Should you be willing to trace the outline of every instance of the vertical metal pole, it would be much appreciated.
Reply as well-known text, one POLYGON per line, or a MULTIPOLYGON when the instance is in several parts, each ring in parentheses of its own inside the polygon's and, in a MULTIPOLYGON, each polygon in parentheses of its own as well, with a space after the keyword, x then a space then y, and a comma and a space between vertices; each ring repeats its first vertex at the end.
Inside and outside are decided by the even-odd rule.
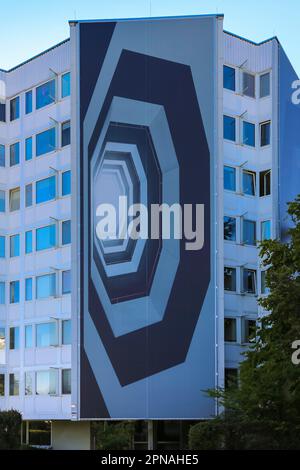
POLYGON ((149 420, 148 423, 148 450, 154 450, 154 436, 153 421, 149 420))

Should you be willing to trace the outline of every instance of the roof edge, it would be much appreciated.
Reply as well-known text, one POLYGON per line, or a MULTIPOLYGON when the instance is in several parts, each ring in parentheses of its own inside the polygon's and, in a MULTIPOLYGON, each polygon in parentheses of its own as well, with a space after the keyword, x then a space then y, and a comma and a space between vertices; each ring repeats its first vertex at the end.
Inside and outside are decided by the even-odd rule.
POLYGON ((157 16, 143 17, 121 18, 94 19, 88 20, 69 20, 69 24, 87 23, 104 22, 114 22, 146 20, 171 19, 184 19, 191 18, 189 19, 206 18, 224 18, 224 14, 220 13, 210 14, 188 15, 183 15, 157 16))
POLYGON ((259 46, 271 41, 276 40, 279 45, 280 43, 280 42, 277 36, 274 36, 266 39, 260 42, 256 42, 247 38, 244 37, 231 32, 226 30, 224 30, 224 33, 251 44, 257 46, 259 46))

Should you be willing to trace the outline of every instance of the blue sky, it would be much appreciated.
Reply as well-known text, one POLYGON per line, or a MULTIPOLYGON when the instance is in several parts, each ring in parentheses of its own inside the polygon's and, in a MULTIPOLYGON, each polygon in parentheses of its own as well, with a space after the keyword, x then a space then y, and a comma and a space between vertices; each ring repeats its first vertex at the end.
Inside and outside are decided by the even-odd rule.
POLYGON ((300 0, 253 0, 246 2, 239 0, 74 0, 0 0, 1 10, 0 47, 0 68, 7 69, 29 58, 69 36, 68 19, 75 19, 120 18, 128 17, 182 15, 213 13, 225 13, 224 28, 235 33, 256 41, 260 41, 277 34, 299 76, 300 72, 300 52, 297 47, 300 42, 300 30, 299 26, 300 10, 300 0))

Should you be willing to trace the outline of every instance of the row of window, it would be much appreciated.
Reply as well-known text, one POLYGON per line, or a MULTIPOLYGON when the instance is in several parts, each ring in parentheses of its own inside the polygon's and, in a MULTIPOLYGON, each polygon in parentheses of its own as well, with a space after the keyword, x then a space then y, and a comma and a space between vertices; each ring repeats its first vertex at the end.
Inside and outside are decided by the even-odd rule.
MULTIPOLYGON (((32 207, 34 199, 36 204, 38 204, 56 199, 59 195, 63 197, 71 194, 71 171, 69 170, 61 172, 61 178, 59 178, 59 172, 55 175, 39 180, 34 183, 30 183, 25 186, 25 207, 32 207)), ((12 212, 20 209, 20 194, 21 192, 20 187, 10 189, 8 192, 9 202, 9 211, 12 212)), ((6 212, 6 190, 0 190, 0 212, 6 212)))
MULTIPOLYGON (((234 292, 242 294, 257 294, 257 271, 254 269, 242 268, 226 266, 224 269, 224 291, 234 292), (237 276, 238 272, 240 272, 240 288, 238 291, 238 287, 237 276)), ((261 271, 260 274, 260 294, 268 294, 269 290, 266 286, 266 271, 261 271)))
MULTIPOLYGON (((230 141, 255 148, 257 139, 256 134, 256 126, 254 123, 243 120, 241 120, 241 132, 239 133, 237 131, 237 121, 240 121, 240 118, 235 117, 227 115, 223 115, 223 135, 224 139, 230 141), (239 141, 237 138, 239 134, 239 141)), ((271 121, 266 121, 259 124, 259 143, 260 147, 265 147, 271 144, 271 121)))
POLYGON ((241 317, 238 325, 237 318, 229 317, 224 317, 224 342, 237 343, 239 339, 242 344, 248 344, 252 342, 255 338, 256 334, 256 320, 249 318, 245 317, 241 317), (237 330, 239 325, 240 331, 237 330))
MULTIPOLYGON (((63 369, 59 370, 55 369, 47 369, 49 370, 35 371, 37 372, 31 371, 25 372, 24 383, 24 394, 28 396, 33 394, 40 395, 44 395, 59 396, 59 388, 61 388, 61 394, 66 395, 71 394, 71 369, 63 369), (61 373, 61 387, 59 387, 59 373, 61 373)), ((20 392, 20 386, 19 373, 9 373, 9 396, 19 396, 20 392)), ((5 374, 0 373, 0 396, 5 396, 5 374)))
MULTIPOLYGON (((32 301, 34 298, 39 300, 42 299, 46 299, 50 297, 58 297, 60 293, 63 295, 71 293, 71 270, 63 270, 61 273, 61 289, 59 289, 58 282, 58 273, 53 273, 36 276, 35 278, 29 277, 25 279, 25 301, 32 301)), ((9 283, 9 300, 10 304, 15 304, 20 302, 20 280, 15 280, 10 282, 9 283)), ((6 289, 6 281, 0 281, 0 304, 6 304, 6 297, 5 293, 6 289)))
MULTIPOLYGON (((38 110, 57 101, 57 79, 54 78, 38 86, 34 89, 29 90, 25 92, 24 107, 24 113, 27 115, 32 112, 34 107, 33 98, 35 95, 35 109, 38 110)), ((10 114, 10 122, 20 118, 20 96, 16 96, 10 100, 9 106, 10 114)), ((61 81, 61 97, 62 99, 70 95, 70 71, 61 75, 60 79, 61 81)), ((0 120, 5 122, 5 105, 3 102, 1 111, 0 120)))
MULTIPOLYGON (((71 220, 66 220, 59 223, 60 222, 38 228, 34 230, 29 230, 25 232, 25 254, 29 254, 34 251, 40 251, 61 246, 67 245, 71 243, 71 220), (58 237, 59 231, 60 233, 60 237, 58 237), (61 245, 58 245, 60 241, 61 245)), ((20 256, 20 234, 16 234, 9 236, 9 257, 11 258, 20 256)), ((0 258, 6 258, 6 236, 0 236, 0 258)))
MULTIPOLYGON (((71 319, 61 321, 61 328, 59 320, 49 322, 39 323, 34 325, 30 324, 25 325, 24 330, 24 341, 26 349, 52 347, 50 346, 71 345, 72 336, 71 327, 71 319), (59 335, 59 331, 61 331, 61 335, 59 335)), ((9 350, 18 350, 20 347, 20 326, 9 327, 9 350)), ((6 345, 5 327, 0 327, 0 351, 5 351, 6 345)))
MULTIPOLYGON (((33 156, 39 157, 46 154, 57 150, 58 136, 57 127, 55 126, 33 136, 26 138, 24 142, 24 149, 25 161, 29 161, 32 160, 33 156)), ((60 123, 60 146, 63 147, 70 145, 71 139, 71 133, 70 120, 60 123)), ((20 140, 9 145, 9 167, 17 166, 20 162, 20 140)), ((0 167, 6 167, 6 146, 0 143, 0 167)))
POLYGON ((257 225, 256 221, 250 220, 240 216, 241 225, 240 236, 238 240, 237 233, 237 218, 232 216, 224 216, 224 240, 236 242, 247 245, 251 245, 255 246, 259 238, 262 241, 271 239, 271 220, 265 220, 260 222, 260 233, 261 234, 257 235, 257 225))
POLYGON ((270 95, 271 91, 270 82, 270 72, 266 72, 256 75, 258 74, 251 73, 241 69, 226 65, 223 65, 223 87, 228 90, 240 93, 248 97, 255 98, 264 98, 270 95))
MULTIPOLYGON (((240 188, 240 192, 244 195, 256 196, 257 194, 261 197, 267 196, 271 194, 271 170, 269 169, 261 171, 257 173, 254 171, 239 168, 240 172, 240 177, 241 181, 240 188)), ((224 189, 235 192, 237 191, 237 168, 225 165, 224 168, 224 189)))

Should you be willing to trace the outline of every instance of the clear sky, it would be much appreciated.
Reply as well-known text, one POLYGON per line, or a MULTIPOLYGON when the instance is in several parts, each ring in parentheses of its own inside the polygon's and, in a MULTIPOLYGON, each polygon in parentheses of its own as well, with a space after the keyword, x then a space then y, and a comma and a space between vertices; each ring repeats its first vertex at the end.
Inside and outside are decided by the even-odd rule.
POLYGON ((73 0, 0 0, 1 27, 0 32, 0 68, 7 69, 35 55, 69 36, 68 19, 93 19, 154 16, 188 15, 192 14, 225 13, 224 27, 225 29, 255 41, 260 41, 272 36, 277 35, 299 76, 300 73, 300 10, 300 0, 252 0, 248 2, 239 0, 73 0))

